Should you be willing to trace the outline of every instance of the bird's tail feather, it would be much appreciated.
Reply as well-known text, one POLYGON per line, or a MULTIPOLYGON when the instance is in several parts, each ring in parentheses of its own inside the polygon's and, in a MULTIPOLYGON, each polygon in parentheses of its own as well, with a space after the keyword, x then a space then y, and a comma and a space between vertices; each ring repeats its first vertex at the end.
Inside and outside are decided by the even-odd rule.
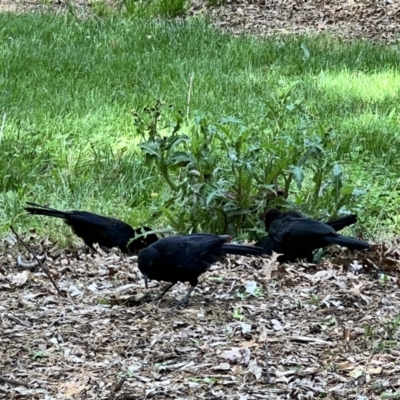
POLYGON ((262 248, 264 252, 264 254, 271 255, 272 255, 273 247, 273 242, 269 236, 265 236, 255 243, 255 246, 258 247, 262 248))
POLYGON ((50 208, 51 207, 43 206, 39 205, 39 204, 27 202, 27 204, 36 206, 34 207, 24 207, 24 208, 28 213, 36 215, 41 215, 59 218, 65 219, 66 218, 66 214, 65 212, 50 208))
POLYGON ((339 231, 357 222, 357 215, 355 214, 345 216, 327 222, 327 224, 337 231, 339 231))
POLYGON ((370 246, 367 242, 353 238, 345 236, 339 236, 337 237, 331 237, 327 238, 329 242, 330 243, 335 244, 346 247, 350 249, 357 250, 365 250, 370 248, 370 246))
POLYGON ((264 253, 264 249, 260 247, 251 246, 247 245, 234 244, 230 243, 224 243, 222 247, 222 252, 226 254, 242 255, 246 256, 247 255, 259 255, 264 253))

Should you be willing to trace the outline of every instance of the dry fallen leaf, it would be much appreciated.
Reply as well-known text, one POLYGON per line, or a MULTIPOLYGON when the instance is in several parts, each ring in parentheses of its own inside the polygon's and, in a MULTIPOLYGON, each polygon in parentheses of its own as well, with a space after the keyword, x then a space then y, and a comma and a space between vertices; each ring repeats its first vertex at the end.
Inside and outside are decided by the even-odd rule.
POLYGON ((262 374, 262 369, 259 365, 258 367, 257 361, 256 359, 252 359, 249 364, 248 367, 248 371, 252 373, 255 377, 257 381, 258 380, 261 378, 262 374))
POLYGON ((351 290, 350 288, 350 293, 352 293, 360 297, 367 303, 371 302, 370 301, 369 298, 361 293, 361 288, 363 287, 364 283, 359 283, 361 284, 353 284, 353 288, 351 290))
POLYGON ((336 276, 336 271, 332 269, 328 269, 330 270, 325 270, 319 271, 312 275, 308 274, 303 274, 313 282, 313 284, 317 284, 319 282, 328 280, 336 276))
POLYGON ((228 363, 220 363, 220 364, 214 367, 213 366, 213 370, 219 370, 226 371, 231 369, 230 364, 228 363))
POLYGON ((358 367, 354 369, 348 374, 351 376, 351 377, 356 379, 362 376, 363 374, 363 369, 362 367, 358 367))
POLYGON ((350 371, 354 369, 354 366, 348 361, 342 363, 336 364, 336 368, 339 370, 350 371))
POLYGON ((247 281, 246 284, 246 293, 253 295, 254 295, 257 289, 257 283, 254 281, 247 281))
POLYGON ((12 276, 11 279, 12 284, 13 284, 16 286, 21 286, 25 284, 28 280, 30 276, 30 272, 31 271, 27 270, 22 271, 22 272, 12 276))
POLYGON ((262 270, 266 280, 270 280, 272 278, 272 274, 273 272, 278 270, 279 264, 277 260, 280 254, 273 252, 272 256, 269 258, 264 257, 263 261, 264 261, 262 270))
POLYGON ((271 319, 271 324, 272 322, 273 328, 274 330, 279 331, 283 330, 283 328, 280 322, 281 321, 279 321, 275 319, 271 319))
POLYGON ((382 373, 383 369, 382 367, 377 367, 373 368, 368 368, 368 373, 374 375, 378 375, 382 373))
POLYGON ((75 286, 76 285, 70 284, 68 290, 69 288, 70 294, 73 297, 79 296, 83 294, 84 293, 75 286))
POLYGON ((249 348, 248 347, 242 348, 233 347, 232 349, 223 351, 220 355, 222 357, 227 359, 232 363, 236 363, 240 364, 247 365, 249 364, 250 358, 251 353, 249 348))

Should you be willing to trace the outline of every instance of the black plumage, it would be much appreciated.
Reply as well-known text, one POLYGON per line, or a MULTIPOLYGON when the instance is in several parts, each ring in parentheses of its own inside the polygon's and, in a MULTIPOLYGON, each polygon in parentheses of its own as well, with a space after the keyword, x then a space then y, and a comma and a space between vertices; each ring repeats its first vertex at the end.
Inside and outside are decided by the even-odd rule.
POLYGON ((336 232, 337 232, 347 227, 356 223, 357 221, 357 215, 353 214, 341 217, 326 222, 326 224, 333 228, 336 232))
POLYGON ((99 246, 106 248, 119 247, 122 252, 133 254, 159 240, 156 234, 150 234, 134 239, 138 235, 152 230, 146 227, 134 229, 128 224, 115 218, 107 217, 85 211, 62 211, 34 203, 28 202, 29 207, 25 207, 26 211, 31 214, 48 216, 63 219, 66 224, 70 226, 76 235, 83 239, 86 245, 94 251, 93 243, 98 243, 99 246), (130 244, 128 242, 133 239, 130 244))
MULTIPOLYGON (((357 215, 351 213, 351 215, 340 217, 326 222, 326 224, 332 227, 335 231, 339 231, 357 222, 357 215)), ((274 243, 270 236, 265 236, 257 241, 254 245, 258 247, 262 247, 267 255, 272 255, 273 247, 274 243)), ((277 217, 281 219, 288 216, 302 218, 306 218, 301 213, 293 210, 283 212, 277 217)), ((313 250, 310 250, 305 258, 308 260, 312 259, 313 255, 313 250)), ((263 221, 266 214, 269 210, 263 215, 263 221)), ((283 258, 281 256, 281 261, 283 258)), ((294 258, 299 258, 298 256, 294 258)))
POLYGON ((357 216, 353 215, 343 217, 327 223, 303 217, 301 214, 294 211, 283 213, 276 209, 272 209, 265 212, 264 221, 268 235, 268 239, 263 249, 266 253, 274 251, 283 254, 277 258, 279 262, 292 261, 299 259, 305 259, 311 263, 313 260, 313 251, 317 249, 325 247, 331 244, 337 244, 355 250, 362 250, 369 249, 370 245, 366 242, 356 239, 338 234, 335 230, 339 230, 356 222, 357 216))
POLYGON ((174 236, 161 239, 139 252, 138 259, 138 267, 144 277, 147 288, 147 280, 167 281, 171 283, 157 299, 160 299, 172 286, 178 282, 189 282, 191 286, 187 294, 178 304, 182 305, 187 303, 190 295, 198 283, 198 277, 202 274, 207 271, 212 264, 222 258, 225 254, 250 255, 259 255, 263 253, 263 249, 251 246, 227 243, 228 238, 212 234, 200 233, 196 234, 181 236, 174 236))

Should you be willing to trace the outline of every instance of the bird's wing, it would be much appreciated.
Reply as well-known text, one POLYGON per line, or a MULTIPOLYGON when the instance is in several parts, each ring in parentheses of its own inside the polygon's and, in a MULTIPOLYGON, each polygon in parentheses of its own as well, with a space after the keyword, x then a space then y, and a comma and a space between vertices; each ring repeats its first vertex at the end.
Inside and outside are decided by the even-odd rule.
POLYGON ((288 240, 296 240, 296 238, 321 238, 328 235, 337 235, 334 229, 328 225, 322 222, 306 218, 285 218, 274 221, 269 230, 269 233, 274 240, 278 242, 282 242, 288 240))
POLYGON ((227 240, 226 236, 220 236, 215 234, 207 233, 195 233, 193 234, 181 236, 181 240, 187 242, 204 242, 202 243, 208 242, 212 242, 218 238, 222 238, 221 237, 225 239, 225 241, 227 240))
POLYGON ((69 212, 68 213, 68 218, 71 222, 74 221, 82 223, 84 223, 92 225, 103 225, 110 220, 106 217, 89 212, 83 211, 71 211, 69 212))
POLYGON ((97 242, 101 245, 107 247, 122 246, 126 246, 128 241, 135 236, 135 232, 131 226, 122 221, 116 219, 95 214, 83 211, 73 211, 65 221, 72 228, 75 233, 89 243, 93 242, 97 242))
POLYGON ((284 218, 290 216, 288 217, 301 218, 306 218, 300 212, 293 210, 288 210, 290 211, 283 212, 280 217, 280 218, 284 218))
POLYGON ((197 235, 175 236, 164 238, 162 241, 156 242, 157 248, 162 245, 163 260, 166 264, 175 266, 175 268, 198 271, 200 273, 206 271, 210 265, 222 255, 221 248, 226 239, 218 237, 217 235, 201 234, 197 235))
POLYGON ((130 226, 124 222, 114 218, 102 216, 100 215, 84 211, 72 211, 69 215, 69 219, 73 224, 73 222, 85 224, 90 225, 102 231, 109 229, 115 230, 129 228, 134 232, 130 226))

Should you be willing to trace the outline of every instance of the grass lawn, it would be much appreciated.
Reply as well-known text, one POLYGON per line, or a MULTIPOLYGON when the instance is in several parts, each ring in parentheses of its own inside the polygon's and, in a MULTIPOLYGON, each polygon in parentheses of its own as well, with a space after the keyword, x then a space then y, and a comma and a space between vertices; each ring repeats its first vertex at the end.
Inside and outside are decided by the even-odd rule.
MULTIPOLYGON (((398 47, 357 42, 347 43, 327 37, 276 37, 267 39, 235 38, 211 29, 205 21, 159 22, 114 18, 79 20, 69 16, 0 14, 0 116, 3 123, 0 133, 0 233, 6 234, 11 223, 21 230, 36 228, 39 233, 59 239, 71 233, 58 222, 23 216, 22 204, 29 200, 63 209, 83 209, 118 217, 136 226, 145 223, 159 228, 171 225, 179 231, 221 229, 221 210, 228 216, 228 232, 246 236, 261 228, 254 211, 263 209, 264 190, 275 180, 284 187, 284 178, 291 179, 289 201, 295 205, 304 205, 308 214, 318 216, 350 211, 360 213, 361 225, 369 237, 378 238, 398 233, 400 227, 397 212, 399 200, 399 109, 400 87, 398 47), (178 135, 185 142, 175 149, 191 160, 181 164, 175 159, 166 161, 168 173, 175 182, 174 187, 166 183, 160 158, 147 159, 137 144, 148 139, 157 98, 164 102, 158 109, 157 134, 169 132, 168 123, 177 127, 178 135), (202 178, 187 180, 193 169, 202 178), (201 146, 210 137, 207 150, 201 146), (233 192, 234 200, 230 199, 226 192, 233 192)), ((155 145, 158 139, 154 137, 150 144, 155 145)))

